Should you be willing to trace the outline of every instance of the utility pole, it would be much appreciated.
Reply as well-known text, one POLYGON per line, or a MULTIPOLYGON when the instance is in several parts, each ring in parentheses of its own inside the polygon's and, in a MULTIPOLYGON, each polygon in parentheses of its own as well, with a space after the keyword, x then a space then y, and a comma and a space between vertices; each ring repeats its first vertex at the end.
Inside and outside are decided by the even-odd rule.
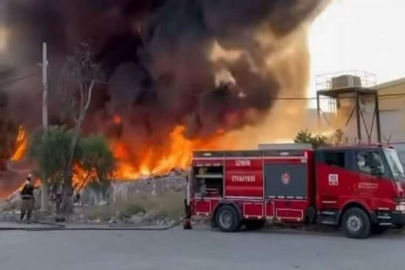
POLYGON ((361 118, 360 120, 361 115, 360 98, 360 93, 358 88, 356 91, 356 114, 357 128, 358 144, 361 144, 362 142, 362 131, 361 118))
MULTIPOLYGON (((44 131, 47 132, 48 126, 48 70, 47 47, 47 43, 44 42, 42 48, 42 77, 43 89, 42 112, 42 122, 44 131)), ((41 210, 43 211, 47 211, 48 195, 48 190, 47 179, 41 179, 43 180, 41 184, 41 210)))
POLYGON ((48 70, 47 49, 47 43, 43 42, 43 51, 42 72, 43 92, 42 114, 42 123, 45 131, 48 127, 48 99, 47 101, 48 93, 48 70))

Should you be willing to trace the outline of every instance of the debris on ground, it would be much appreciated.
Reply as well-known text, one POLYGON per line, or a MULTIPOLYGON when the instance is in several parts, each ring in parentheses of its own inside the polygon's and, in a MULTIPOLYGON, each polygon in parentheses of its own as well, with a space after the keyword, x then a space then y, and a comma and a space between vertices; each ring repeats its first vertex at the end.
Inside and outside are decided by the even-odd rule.
MULTIPOLYGON (((77 223, 97 223, 147 225, 147 224, 166 225, 170 225, 181 219, 184 215, 184 206, 185 192, 187 184, 187 177, 184 171, 174 170, 166 175, 154 175, 133 181, 114 181, 106 193, 102 193, 89 187, 84 188, 78 195, 73 214, 68 217, 68 222, 77 223)), ((4 201, 0 214, 0 221, 18 221, 20 210, 19 212, 20 197, 18 189, 4 201)), ((45 215, 37 211, 34 214, 36 218, 41 217, 41 220, 45 220, 51 222, 60 222, 65 221, 66 217, 61 217, 54 214, 45 215)), ((38 211, 41 196, 39 188, 35 193, 36 208, 38 211)))

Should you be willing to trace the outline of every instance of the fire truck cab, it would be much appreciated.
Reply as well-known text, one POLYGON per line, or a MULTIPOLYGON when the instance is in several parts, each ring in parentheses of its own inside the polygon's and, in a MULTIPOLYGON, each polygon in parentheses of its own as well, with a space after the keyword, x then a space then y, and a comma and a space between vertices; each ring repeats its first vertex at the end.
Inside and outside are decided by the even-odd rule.
POLYGON ((253 151, 202 151, 194 153, 190 175, 188 203, 192 215, 210 216, 221 231, 233 232, 244 226, 249 229, 257 229, 263 227, 266 220, 274 220, 291 223, 322 224, 341 226, 347 236, 353 238, 366 238, 373 232, 381 232, 393 226, 402 227, 405 223, 405 177, 403 167, 394 148, 378 146, 361 146, 327 147, 314 150, 309 146, 298 145, 286 146, 269 145, 253 151))

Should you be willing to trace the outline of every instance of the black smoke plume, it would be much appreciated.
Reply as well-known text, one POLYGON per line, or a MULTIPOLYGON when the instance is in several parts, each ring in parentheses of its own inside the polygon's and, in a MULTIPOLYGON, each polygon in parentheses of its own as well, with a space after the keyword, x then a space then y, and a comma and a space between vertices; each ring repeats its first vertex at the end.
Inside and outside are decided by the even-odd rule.
MULTIPOLYGON (((271 56, 272 46, 262 46, 256 37, 259 31, 268 31, 277 40, 287 36, 313 17, 327 1, 323 0, 25 0, 3 0, 4 23, 10 34, 8 53, 18 71, 33 70, 41 59, 41 46, 43 41, 48 42, 51 69, 65 56, 73 53, 81 42, 87 42, 95 51, 95 58, 102 66, 107 85, 98 85, 86 126, 87 132, 103 132, 111 136, 119 136, 141 143, 162 143, 170 130, 177 125, 185 126, 186 135, 192 138, 208 136, 220 130, 233 130, 258 120, 268 112, 279 92, 280 84, 270 71, 262 72, 265 67, 265 57, 271 56), (242 52, 239 57, 231 61, 220 60, 214 61, 210 58, 213 47, 218 45, 225 50, 242 52), (112 121, 114 114, 123 117, 123 125, 117 129, 112 121), (218 73, 225 70, 228 75, 228 79, 218 79, 218 73), (252 113, 257 116, 252 119, 252 113)), ((30 82, 23 82, 14 87, 19 89, 10 110, 28 125, 35 126, 40 122, 40 94, 31 94, 40 92, 40 78, 30 82)), ((54 97, 51 115, 52 122, 60 122, 58 108, 63 105, 54 97)))

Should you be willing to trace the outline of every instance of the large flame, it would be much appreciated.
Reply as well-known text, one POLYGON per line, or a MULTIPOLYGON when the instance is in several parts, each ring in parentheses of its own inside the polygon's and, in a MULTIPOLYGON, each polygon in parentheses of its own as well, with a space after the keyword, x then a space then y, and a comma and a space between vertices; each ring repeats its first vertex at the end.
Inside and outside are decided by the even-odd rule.
MULTIPOLYGON (((116 179, 126 180, 131 179, 137 179, 142 176, 146 176, 154 174, 162 174, 167 173, 174 169, 186 169, 190 164, 193 151, 201 149, 234 149, 234 144, 224 140, 224 131, 220 130, 213 136, 203 139, 189 139, 184 136, 185 126, 176 126, 168 135, 168 142, 163 146, 156 146, 152 145, 144 148, 144 151, 140 153, 131 153, 131 146, 122 141, 116 140, 111 140, 111 147, 117 160, 117 168, 115 174, 116 179)), ((16 150, 10 160, 16 161, 21 160, 27 151, 28 141, 27 131, 22 127, 20 127, 16 141, 16 150)), ((73 182, 75 186, 80 186, 89 179, 88 175, 80 167, 75 165, 74 170, 73 182)), ((120 123, 121 119, 118 116, 114 118, 114 122, 120 123)))
POLYGON ((181 126, 176 126, 169 135, 169 141, 166 147, 149 146, 144 152, 136 154, 138 158, 139 162, 131 159, 132 155, 130 148, 123 142, 119 141, 114 142, 112 147, 118 162, 116 177, 119 179, 136 179, 142 176, 145 176, 153 174, 161 174, 169 172, 173 169, 186 169, 190 165, 193 151, 204 149, 209 149, 234 148, 231 144, 224 141, 222 136, 223 131, 219 130, 217 134, 206 139, 189 139, 184 136, 185 127, 181 126))
POLYGON ((16 149, 12 157, 11 158, 12 161, 17 161, 21 160, 24 156, 27 150, 28 144, 28 138, 26 130, 21 126, 20 125, 19 129, 15 144, 16 148, 16 149))

